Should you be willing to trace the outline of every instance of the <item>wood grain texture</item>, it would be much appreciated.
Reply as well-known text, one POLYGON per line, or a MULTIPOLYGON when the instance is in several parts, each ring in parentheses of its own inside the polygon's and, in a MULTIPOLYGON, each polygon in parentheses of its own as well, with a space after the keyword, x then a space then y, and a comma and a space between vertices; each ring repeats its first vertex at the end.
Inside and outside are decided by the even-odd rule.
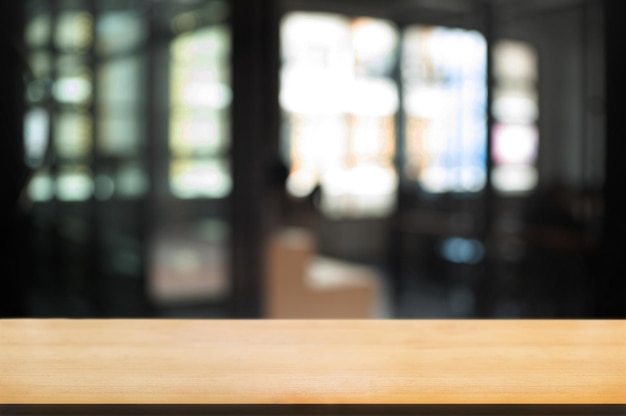
POLYGON ((451 404, 626 404, 626 321, 526 320, 107 320, 27 320, 0 320, 0 403, 95 404, 451 404))

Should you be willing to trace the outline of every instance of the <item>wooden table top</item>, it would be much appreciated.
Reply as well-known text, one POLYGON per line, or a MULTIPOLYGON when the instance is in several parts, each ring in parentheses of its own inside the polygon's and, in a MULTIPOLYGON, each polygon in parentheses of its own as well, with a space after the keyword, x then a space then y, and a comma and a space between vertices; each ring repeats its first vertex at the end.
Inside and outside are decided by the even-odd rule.
POLYGON ((45 320, 0 320, 0 404, 123 404, 127 403, 146 404, 626 404, 626 321, 594 320, 198 320, 45 320))

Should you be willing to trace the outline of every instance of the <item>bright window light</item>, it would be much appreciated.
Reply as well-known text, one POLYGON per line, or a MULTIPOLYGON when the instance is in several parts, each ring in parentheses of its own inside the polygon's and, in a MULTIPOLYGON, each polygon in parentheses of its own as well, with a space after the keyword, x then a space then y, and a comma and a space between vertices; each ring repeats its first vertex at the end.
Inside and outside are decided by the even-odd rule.
POLYGON ((53 94, 56 99, 62 103, 75 104, 82 104, 87 102, 91 97, 92 89, 90 80, 84 76, 74 76, 72 77, 64 77, 60 78, 54 83, 53 90, 53 94))
POLYGON ((60 172, 57 178, 56 186, 58 199, 62 201, 84 201, 89 199, 92 195, 94 186, 91 174, 86 168, 79 168, 77 169, 66 169, 60 172))
POLYGON ((537 98, 531 91, 512 91, 500 90, 495 92, 495 96, 493 104, 493 114, 496 119, 503 122, 516 123, 534 123, 538 118, 539 112, 537 98))
POLYGON ((92 123, 91 118, 88 114, 80 112, 61 112, 55 119, 55 147, 58 155, 65 158, 83 158, 88 156, 91 149, 92 141, 92 123))
POLYGON ((397 176, 394 170, 389 167, 385 168, 374 165, 361 165, 351 169, 340 169, 333 171, 328 171, 321 181, 321 207, 327 215, 338 218, 345 217, 380 217, 388 215, 394 210, 396 202, 397 176))
POLYGON ((43 202, 50 201, 54 196, 54 182, 48 172, 42 171, 35 174, 31 180, 28 185, 27 192, 28 196, 32 201, 37 202, 43 202))
POLYGON ((404 36, 402 72, 405 85, 406 123, 406 133, 407 175, 425 191, 431 193, 460 192, 479 192, 486 182, 486 52, 485 38, 477 32, 451 28, 415 25, 408 28, 404 36))
POLYGON ((198 154, 215 154, 221 150, 226 146, 225 139, 226 133, 223 129, 227 122, 223 113, 215 112, 206 112, 201 114, 187 113, 176 113, 171 116, 170 125, 171 150, 173 154, 180 156, 198 154))
POLYGON ((32 108, 26 112, 24 119, 24 144, 25 160, 28 166, 32 168, 39 167, 43 162, 48 147, 49 127, 49 117, 47 112, 41 108, 32 108))
POLYGON ((503 165, 494 168, 492 174, 492 181, 495 189, 501 192, 508 193, 525 193, 535 188, 538 182, 538 175, 536 170, 533 166, 523 165, 503 165))
POLYGON ((495 189, 502 193, 524 193, 536 188, 538 181, 538 174, 535 166, 539 145, 539 132, 536 123, 539 117, 537 82, 537 53, 528 43, 511 40, 502 40, 495 44, 494 53, 495 66, 494 64, 495 85, 492 109, 495 122, 493 129, 492 153, 495 166, 492 173, 492 182, 495 189))
POLYGON ((232 186, 230 175, 229 166, 225 161, 217 159, 210 160, 196 160, 192 161, 184 160, 176 160, 171 163, 170 168, 170 188, 173 195, 179 198, 187 199, 192 198, 222 198, 226 196, 230 193, 232 186))
POLYGON ((92 31, 93 33, 93 21, 90 13, 83 11, 67 11, 60 14, 58 18, 56 26, 55 41, 57 47, 63 50, 75 51, 80 52, 85 51, 91 44, 93 40, 92 31))
POLYGON ((538 140, 537 128, 533 125, 499 124, 494 127, 494 159, 498 165, 511 164, 531 164, 535 163, 538 140))
POLYGON ((398 108, 398 93, 392 74, 398 37, 397 29, 388 21, 366 18, 348 18, 333 13, 288 13, 281 25, 281 40, 283 63, 281 78, 280 104, 284 112, 284 142, 285 155, 291 165, 286 191, 297 197, 305 197, 317 186, 321 187, 321 209, 324 214, 335 217, 376 217, 388 215, 394 209, 397 180, 392 161, 395 151, 395 114, 398 108))
POLYGON ((219 156, 226 151, 230 141, 230 130, 228 113, 231 103, 232 95, 228 70, 228 56, 230 52, 230 32, 226 26, 219 24, 206 28, 194 30, 196 14, 185 13, 176 17, 173 23, 175 32, 180 33, 171 44, 170 51, 172 58, 170 74, 170 103, 171 113, 169 125, 169 146, 172 157, 169 173, 169 184, 172 195, 179 198, 223 198, 229 194, 232 186, 230 172, 227 162, 219 156))
POLYGON ((501 40, 494 46, 494 73, 495 77, 511 82, 518 81, 526 82, 536 80, 538 73, 537 55, 534 49, 528 43, 512 40, 501 40))

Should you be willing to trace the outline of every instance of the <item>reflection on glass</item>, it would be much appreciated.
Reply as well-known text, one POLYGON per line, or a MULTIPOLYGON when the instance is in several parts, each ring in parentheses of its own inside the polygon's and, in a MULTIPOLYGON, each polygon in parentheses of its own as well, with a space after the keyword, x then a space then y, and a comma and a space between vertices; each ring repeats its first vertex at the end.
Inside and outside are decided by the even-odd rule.
POLYGON ((290 161, 291 168, 287 184, 287 191, 296 197, 304 197, 319 185, 321 189, 321 210, 327 215, 335 217, 371 217, 388 215, 394 208, 397 180, 393 165, 395 127, 394 116, 398 106, 397 88, 391 77, 394 64, 394 52, 397 42, 397 32, 394 26, 383 20, 364 18, 351 19, 333 14, 299 12, 288 14, 281 24, 282 57, 280 103, 284 113, 283 142, 284 157, 290 161))
POLYGON ((89 199, 92 195, 94 186, 91 171, 85 167, 78 167, 72 168, 68 167, 60 170, 58 174, 56 185, 57 196, 60 201, 84 201, 89 199))
POLYGON ((486 98, 486 41, 479 32, 440 27, 422 26, 410 26, 404 36, 402 70, 405 87, 405 100, 407 116, 406 127, 406 149, 407 159, 406 174, 425 190, 432 193, 453 192, 477 192, 483 188, 486 180, 486 137, 485 120, 486 98))
POLYGON ((62 112, 56 116, 54 127, 55 147, 57 155, 64 158, 84 158, 90 155, 92 141, 92 126, 91 117, 85 113, 69 112, 62 112))
POLYGON ((171 161, 170 170, 170 188, 173 195, 179 198, 222 198, 226 196, 230 193, 232 186, 229 165, 225 160, 219 159, 206 159, 194 160, 183 159, 171 161))

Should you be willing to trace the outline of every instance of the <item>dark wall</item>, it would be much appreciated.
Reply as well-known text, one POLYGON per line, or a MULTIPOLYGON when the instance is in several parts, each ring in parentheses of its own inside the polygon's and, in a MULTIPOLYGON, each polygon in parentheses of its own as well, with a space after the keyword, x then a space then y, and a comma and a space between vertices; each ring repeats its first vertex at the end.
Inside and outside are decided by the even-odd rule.
POLYGON ((7 2, 2 4, 0 11, 0 76, 0 118, 1 122, 0 145, 0 234, 3 240, 3 247, 0 252, 0 316, 18 316, 23 313, 24 293, 24 276, 21 272, 20 267, 24 260, 22 247, 24 243, 20 228, 24 221, 19 204, 19 195, 27 174, 23 160, 21 141, 22 134, 21 119, 21 105, 23 60, 20 55, 20 2, 7 2))
POLYGON ((603 194, 605 203, 604 222, 604 239, 598 258, 597 274, 593 277, 596 284, 596 306, 595 315, 599 317, 626 317, 626 265, 624 253, 626 246, 626 201, 624 197, 626 174, 626 164, 623 159, 626 152, 626 125, 623 118, 626 113, 626 63, 623 58, 623 41, 626 37, 625 12, 625 2, 618 0, 605 0, 606 18, 605 32, 606 40, 606 84, 607 94, 606 103, 607 123, 606 146, 606 180, 603 194))

